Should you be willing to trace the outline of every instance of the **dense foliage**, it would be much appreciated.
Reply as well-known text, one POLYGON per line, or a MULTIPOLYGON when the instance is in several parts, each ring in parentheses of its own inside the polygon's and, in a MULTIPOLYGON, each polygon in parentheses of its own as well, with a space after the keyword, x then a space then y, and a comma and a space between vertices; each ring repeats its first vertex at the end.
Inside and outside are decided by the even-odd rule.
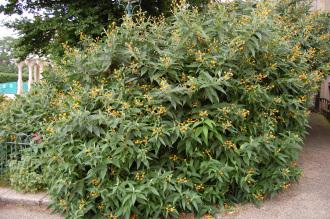
MULTIPOLYGON (((107 29, 112 22, 119 24, 121 23, 121 18, 124 14, 126 3, 122 0, 81 0, 77 1, 65 0, 59 0, 55 1, 43 0, 34 1, 28 0, 9 0, 0 5, 0 11, 8 15, 14 15, 12 14, 23 15, 25 11, 35 16, 31 19, 25 17, 6 24, 20 33, 20 37, 15 45, 16 55, 23 58, 31 53, 48 55, 50 54, 63 56, 63 50, 62 44, 67 44, 71 46, 78 46, 80 39, 82 33, 94 38, 100 37, 104 29, 107 29)), ((156 16, 162 14, 169 14, 170 7, 172 0, 141 0, 141 10, 146 12, 151 16, 156 16)), ((189 3, 196 5, 201 5, 209 0, 189 0, 189 3)))
POLYGON ((96 41, 86 38, 83 51, 68 47, 63 63, 26 97, 19 98, 0 113, 0 137, 7 139, 17 132, 38 133, 42 138, 42 142, 33 142, 33 153, 12 164, 12 183, 16 188, 25 190, 31 188, 30 179, 34 177, 38 186, 47 185, 54 202, 53 208, 62 212, 69 218, 115 217, 134 215, 138 218, 177 216, 179 212, 193 212, 197 214, 214 213, 217 207, 244 201, 258 202, 282 189, 288 188, 291 182, 297 180, 302 171, 296 164, 309 113, 307 109, 309 96, 316 90, 320 81, 329 70, 329 44, 328 15, 311 14, 303 3, 285 1, 275 5, 265 2, 256 4, 240 2, 208 5, 207 14, 180 4, 174 9, 172 17, 152 19, 139 14, 132 18, 124 18, 121 26, 111 28, 102 40, 96 41), (19 178, 29 179, 21 185, 19 178), (290 12, 300 10, 299 16, 290 12))

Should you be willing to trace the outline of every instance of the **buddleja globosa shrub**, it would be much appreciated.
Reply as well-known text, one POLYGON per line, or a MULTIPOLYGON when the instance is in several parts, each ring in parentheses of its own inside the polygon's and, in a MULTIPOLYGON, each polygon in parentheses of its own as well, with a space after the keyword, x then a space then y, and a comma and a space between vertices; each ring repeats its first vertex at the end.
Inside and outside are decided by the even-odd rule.
POLYGON ((299 44, 309 32, 302 31, 290 38, 291 28, 285 28, 277 10, 264 3, 253 5, 235 2, 226 4, 209 4, 205 13, 187 8, 184 4, 176 7, 172 18, 152 20, 139 15, 132 19, 126 17, 121 27, 111 29, 103 40, 90 43, 83 52, 68 49, 63 70, 71 80, 75 80, 65 100, 63 111, 48 129, 47 142, 54 147, 49 151, 51 188, 50 193, 55 201, 54 207, 70 217, 117 217, 134 215, 140 218, 177 216, 179 212, 193 212, 200 215, 215 212, 215 207, 226 203, 250 201, 258 202, 284 188, 299 177, 301 172, 296 163, 307 121, 307 100, 313 88, 322 77, 318 72, 311 72, 311 66, 308 62, 308 55, 299 44))
POLYGON ((44 157, 49 168, 44 173, 49 183, 49 192, 54 201, 54 208, 62 212, 69 218, 111 218, 135 216, 139 218, 178 216, 179 212, 193 212, 198 215, 215 213, 216 207, 238 202, 258 202, 282 189, 288 188, 291 181, 297 180, 301 172, 296 164, 308 116, 307 107, 308 97, 321 79, 322 72, 314 71, 305 48, 300 45, 303 40, 307 41, 312 32, 299 29, 293 35, 292 30, 308 19, 304 14, 300 19, 291 21, 291 25, 286 23, 287 14, 280 14, 280 9, 264 3, 255 4, 239 2, 221 4, 215 3, 207 5, 202 12, 182 4, 175 7, 171 18, 148 19, 141 15, 130 18, 125 18, 121 27, 112 27, 105 38, 96 42, 85 39, 86 46, 83 51, 68 48, 63 64, 55 73, 64 77, 65 83, 53 85, 63 90, 52 97, 49 107, 57 110, 41 125, 43 140, 39 146, 44 148, 44 157))
MULTIPOLYGON (((276 7, 279 14, 275 18, 277 22, 281 24, 288 33, 284 39, 292 44, 296 44, 296 48, 300 48, 299 52, 304 53, 307 59, 306 61, 309 65, 309 72, 313 72, 313 78, 317 79, 322 78, 329 71, 330 63, 330 46, 329 42, 330 38, 330 28, 329 24, 330 18, 330 13, 321 13, 317 11, 311 12, 310 8, 310 4, 302 0, 283 0, 278 3, 276 7)), ((305 77, 307 75, 302 73, 301 77, 305 77)), ((314 91, 318 89, 318 87, 314 87, 314 91)))

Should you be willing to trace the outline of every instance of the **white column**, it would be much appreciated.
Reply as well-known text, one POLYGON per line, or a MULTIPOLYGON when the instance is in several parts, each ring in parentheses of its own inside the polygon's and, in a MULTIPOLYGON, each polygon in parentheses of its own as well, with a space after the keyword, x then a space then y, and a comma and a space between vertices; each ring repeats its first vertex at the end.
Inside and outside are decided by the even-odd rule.
POLYGON ((32 81, 37 82, 39 79, 39 67, 37 63, 35 63, 33 67, 34 67, 34 80, 32 81))
POLYGON ((32 60, 26 60, 26 63, 28 67, 29 76, 28 83, 28 91, 30 91, 32 86, 33 80, 33 71, 34 61, 32 60))
POLYGON ((17 63, 18 70, 18 74, 17 89, 17 94, 20 95, 23 93, 23 70, 24 62, 19 62, 21 63, 17 63))
POLYGON ((37 60, 36 63, 37 63, 39 67, 39 71, 38 80, 41 80, 43 78, 42 75, 44 68, 44 64, 41 60, 37 60))
POLYGON ((40 70, 39 68, 40 72, 39 70, 39 75, 40 81, 43 77, 42 74, 44 70, 44 64, 42 63, 40 63, 39 67, 40 65, 40 70))

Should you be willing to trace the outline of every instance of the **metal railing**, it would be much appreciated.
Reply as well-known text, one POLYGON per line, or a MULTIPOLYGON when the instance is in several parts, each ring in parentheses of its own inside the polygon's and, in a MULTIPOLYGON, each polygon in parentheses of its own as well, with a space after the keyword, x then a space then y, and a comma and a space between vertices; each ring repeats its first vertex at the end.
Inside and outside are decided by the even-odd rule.
POLYGON ((330 121, 330 100, 329 100, 325 98, 323 98, 317 97, 315 101, 315 111, 320 112, 322 114, 330 121))
POLYGON ((0 142, 0 176, 4 175, 8 169, 9 161, 13 159, 19 160, 21 159, 23 150, 24 150, 30 147, 30 143, 32 139, 32 136, 30 135, 19 133, 21 134, 15 134, 11 135, 11 141, 5 142, 0 142))

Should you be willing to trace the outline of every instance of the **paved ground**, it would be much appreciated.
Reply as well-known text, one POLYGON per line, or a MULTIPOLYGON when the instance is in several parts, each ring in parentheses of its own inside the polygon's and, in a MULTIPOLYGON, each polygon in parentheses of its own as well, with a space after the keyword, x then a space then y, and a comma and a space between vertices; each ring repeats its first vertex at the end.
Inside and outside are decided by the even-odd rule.
POLYGON ((42 205, 43 206, 48 206, 52 203, 51 202, 48 198, 46 193, 45 192, 33 193, 22 193, 14 191, 14 190, 7 187, 4 188, 0 187, 0 203, 14 204, 18 204, 34 206, 42 205))
POLYGON ((224 219, 330 219, 330 124, 323 116, 314 113, 311 117, 311 128, 310 133, 305 140, 305 144, 301 154, 300 163, 304 170, 304 176, 300 179, 299 183, 292 186, 291 188, 275 197, 274 199, 265 201, 259 209, 252 205, 246 205, 238 208, 236 212, 230 215, 217 217, 224 219))
POLYGON ((15 97, 15 95, 13 94, 4 94, 4 96, 9 97, 7 98, 14 99, 15 97))
MULTIPOLYGON (((311 124, 312 128, 309 135, 306 139, 304 147, 301 156, 300 163, 304 170, 304 174, 299 183, 294 185, 288 190, 280 194, 271 200, 268 200, 259 208, 249 204, 238 208, 233 214, 227 215, 220 215, 216 218, 227 219, 330 219, 330 124, 320 115, 314 113, 311 117, 311 124)), ((6 205, 0 205, 0 219, 62 219, 58 216, 50 215, 49 211, 39 208, 29 208, 20 206, 6 205)), ((188 216, 187 218, 193 218, 188 216)))
POLYGON ((0 203, 0 219, 62 219, 60 216, 51 214, 51 212, 45 208, 35 207, 31 207, 16 205, 4 205, 0 203))

